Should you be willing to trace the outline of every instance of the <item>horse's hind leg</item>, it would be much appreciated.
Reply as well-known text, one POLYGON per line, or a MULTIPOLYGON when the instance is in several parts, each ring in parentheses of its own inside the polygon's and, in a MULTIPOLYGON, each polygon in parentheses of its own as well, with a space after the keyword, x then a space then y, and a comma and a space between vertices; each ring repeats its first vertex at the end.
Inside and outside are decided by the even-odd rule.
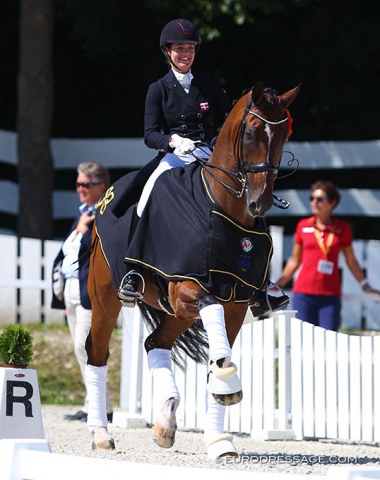
POLYGON ((116 295, 109 268, 99 247, 99 242, 95 242, 95 246, 90 258, 90 265, 88 286, 92 307, 92 322, 90 332, 86 342, 86 348, 88 356, 88 364, 86 368, 86 381, 88 393, 88 418, 87 425, 93 436, 92 449, 115 449, 114 439, 109 435, 107 428, 106 399, 107 363, 109 352, 109 344, 121 307, 116 295))
POLYGON ((177 318, 176 316, 166 315, 160 325, 147 338, 144 345, 148 355, 148 365, 154 381, 154 402, 157 415, 152 430, 153 438, 157 445, 163 448, 169 448, 174 445, 177 426, 176 421, 176 412, 180 399, 172 368, 171 350, 178 336, 188 329, 193 324, 193 319, 177 318))

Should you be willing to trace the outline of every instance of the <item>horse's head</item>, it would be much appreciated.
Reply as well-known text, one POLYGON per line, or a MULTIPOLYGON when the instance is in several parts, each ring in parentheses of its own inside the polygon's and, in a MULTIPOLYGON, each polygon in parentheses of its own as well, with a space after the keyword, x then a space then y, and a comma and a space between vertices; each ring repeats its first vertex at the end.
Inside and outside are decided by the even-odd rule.
POLYGON ((274 184, 280 165, 284 145, 291 133, 291 117, 287 109, 297 96, 300 85, 279 96, 273 89, 264 89, 262 83, 254 85, 251 92, 242 99, 243 115, 240 110, 236 115, 240 116, 236 138, 235 151, 239 171, 246 179, 246 200, 249 211, 252 216, 262 216, 271 208, 273 201, 272 195, 274 184))
MULTIPOLYGON (((223 172, 234 179, 239 185, 239 190, 224 184, 231 193, 246 202, 248 216, 263 216, 271 207, 273 203, 272 194, 275 180, 280 164, 284 145, 291 133, 291 117, 287 109, 296 97, 300 89, 300 85, 281 95, 277 94, 273 89, 263 88, 262 83, 257 83, 250 92, 241 98, 233 108, 221 130, 216 146, 224 150, 223 172), (229 149, 226 141, 231 145, 229 149)), ((221 156, 214 151, 211 162, 221 164, 221 156)))

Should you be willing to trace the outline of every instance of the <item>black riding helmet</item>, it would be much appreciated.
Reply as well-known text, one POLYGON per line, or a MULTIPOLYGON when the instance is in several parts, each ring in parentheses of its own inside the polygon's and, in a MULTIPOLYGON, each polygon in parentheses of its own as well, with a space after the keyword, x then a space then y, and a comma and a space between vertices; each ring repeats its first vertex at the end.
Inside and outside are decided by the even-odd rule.
POLYGON ((185 19, 176 19, 167 23, 163 29, 161 33, 160 40, 160 45, 161 49, 166 57, 166 49, 170 44, 177 43, 181 43, 194 44, 197 51, 201 42, 200 37, 196 28, 191 22, 185 19))

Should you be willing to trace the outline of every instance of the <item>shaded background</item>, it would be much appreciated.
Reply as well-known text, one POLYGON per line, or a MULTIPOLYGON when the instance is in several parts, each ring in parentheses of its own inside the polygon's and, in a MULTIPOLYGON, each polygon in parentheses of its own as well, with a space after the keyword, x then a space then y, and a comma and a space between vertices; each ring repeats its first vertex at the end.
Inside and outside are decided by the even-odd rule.
MULTIPOLYGON (((215 10, 207 18, 206 9, 212 9, 212 2, 111 0, 54 0, 53 60, 55 92, 52 133, 53 137, 134 137, 143 135, 143 114, 145 95, 149 84, 164 74, 167 68, 159 47, 160 32, 166 22, 178 16, 198 21, 204 40, 193 70, 203 70, 218 76, 232 99, 236 98, 256 81, 261 80, 281 93, 299 83, 304 84, 299 98, 292 108, 295 121, 294 140, 352 140, 375 139, 379 137, 378 119, 380 102, 377 92, 380 73, 380 30, 378 26, 380 3, 376 0, 273 0, 242 2, 247 11, 243 25, 237 25, 231 13, 223 14, 215 10), (217 29, 220 36, 212 40, 206 40, 210 30, 217 29)), ((0 78, 0 129, 16 130, 19 16, 19 2, 15 0, 0 0, 0 26, 2 31, 0 78)))

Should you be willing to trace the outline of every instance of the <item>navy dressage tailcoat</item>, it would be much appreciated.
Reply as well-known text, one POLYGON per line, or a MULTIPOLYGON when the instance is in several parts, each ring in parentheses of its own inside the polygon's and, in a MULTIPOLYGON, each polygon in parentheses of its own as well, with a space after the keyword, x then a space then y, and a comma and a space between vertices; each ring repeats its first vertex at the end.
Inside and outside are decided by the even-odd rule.
POLYGON ((148 147, 165 152, 170 152, 174 151, 169 145, 169 140, 172 134, 177 134, 183 137, 187 137, 194 141, 199 140, 209 144, 229 112, 232 105, 226 93, 218 81, 209 76, 194 74, 188 94, 186 93, 171 69, 166 75, 150 85, 147 93, 145 107, 144 141, 148 147))

